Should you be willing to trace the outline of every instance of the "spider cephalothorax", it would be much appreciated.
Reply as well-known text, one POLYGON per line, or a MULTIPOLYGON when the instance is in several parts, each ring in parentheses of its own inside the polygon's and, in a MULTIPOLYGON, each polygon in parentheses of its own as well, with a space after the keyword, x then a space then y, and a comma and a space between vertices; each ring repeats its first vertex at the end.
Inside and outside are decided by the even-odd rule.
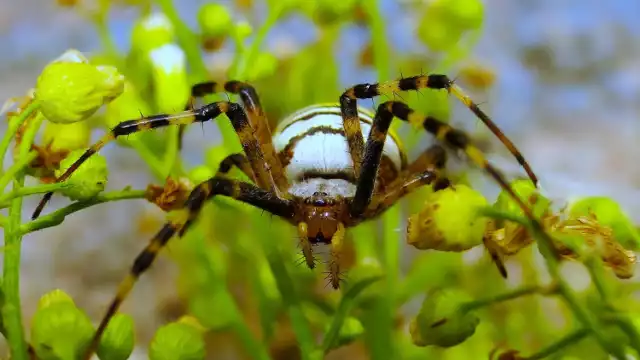
MULTIPOLYGON (((378 216, 404 196, 422 185, 431 185, 437 190, 449 183, 441 173, 446 161, 446 153, 440 144, 427 149, 413 161, 408 162, 399 140, 389 130, 393 118, 420 126, 445 145, 462 152, 476 165, 485 170, 519 205, 537 230, 543 229, 525 203, 515 194, 499 171, 487 161, 480 150, 473 145, 466 134, 432 117, 419 114, 400 101, 387 101, 378 106, 374 115, 357 107, 357 100, 409 90, 442 89, 454 95, 488 126, 513 154, 535 184, 537 179, 520 153, 488 117, 446 75, 422 75, 377 84, 360 84, 346 90, 340 98, 339 104, 314 106, 303 109, 283 120, 272 135, 254 88, 244 82, 230 81, 221 86, 212 82, 198 84, 192 88, 193 98, 224 90, 239 95, 245 107, 229 101, 215 102, 177 114, 165 114, 123 121, 90 148, 56 180, 64 181, 88 158, 117 137, 155 128, 173 125, 185 126, 192 123, 210 121, 224 113, 229 118, 243 146, 244 154, 233 154, 222 160, 217 175, 196 186, 171 221, 165 224, 135 260, 127 277, 121 284, 94 336, 85 358, 89 359, 95 350, 103 332, 141 274, 151 266, 159 252, 174 235, 182 236, 199 214, 204 202, 219 194, 250 204, 280 217, 297 227, 299 240, 308 266, 314 268, 312 245, 325 244, 330 246, 329 274, 332 287, 339 288, 339 263, 346 229, 378 216), (232 167, 237 167, 246 174, 252 183, 232 179, 225 175, 232 167)), ((37 217, 52 194, 48 193, 33 214, 37 217)))

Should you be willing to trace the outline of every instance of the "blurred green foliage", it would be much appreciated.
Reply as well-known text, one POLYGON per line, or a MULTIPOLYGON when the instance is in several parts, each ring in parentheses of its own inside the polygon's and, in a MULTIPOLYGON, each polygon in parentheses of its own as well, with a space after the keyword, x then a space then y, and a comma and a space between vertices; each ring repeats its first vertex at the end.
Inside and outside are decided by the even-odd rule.
MULTIPOLYGON (((536 214, 553 226, 553 235, 577 235, 568 240, 539 246, 546 268, 540 267, 538 247, 529 246, 536 236, 519 210, 503 193, 494 205, 466 186, 463 173, 456 191, 433 194, 426 188, 417 192, 378 221, 358 226, 347 237, 346 280, 340 292, 327 289, 321 268, 312 271, 299 264, 294 231, 287 224, 248 206, 226 199, 213 199, 181 241, 173 241, 164 253, 179 265, 178 293, 184 307, 172 322, 160 328, 149 346, 149 359, 202 359, 215 357, 215 339, 231 334, 238 340, 237 355, 252 359, 336 359, 340 358, 401 359, 602 359, 640 351, 634 294, 638 284, 618 281, 605 267, 632 267, 635 259, 606 253, 638 248, 638 231, 610 198, 590 198, 572 206, 573 223, 563 226, 554 219, 550 202, 524 181, 514 183, 515 191, 530 202, 536 214), (410 258, 400 255, 405 236, 403 221, 412 214, 415 225, 433 221, 442 243, 413 247, 444 250, 412 251, 410 258), (592 279, 588 289, 572 289, 572 277, 561 274, 562 258, 582 259, 592 279), (504 280, 495 266, 507 260, 510 280, 504 280), (475 252, 484 243, 492 256, 475 252), (592 223, 583 217, 594 215, 592 223)), ((52 173, 60 174, 86 145, 89 129, 106 130, 125 120, 181 108, 189 101, 189 86, 199 81, 237 79, 251 82, 257 88, 272 128, 285 115, 313 103, 336 102, 343 88, 339 77, 337 43, 349 25, 368 29, 371 38, 357 60, 360 68, 374 70, 380 82, 397 77, 389 69, 402 68, 404 73, 449 72, 455 66, 469 83, 482 91, 489 87, 495 76, 488 70, 468 65, 469 54, 481 33, 484 16, 480 0, 445 0, 407 2, 409 10, 419 15, 416 35, 426 47, 416 54, 398 54, 386 40, 386 22, 373 0, 268 1, 264 23, 254 26, 243 20, 252 11, 253 0, 236 1, 233 9, 211 2, 192 15, 199 27, 188 29, 169 0, 145 1, 98 1, 92 6, 67 0, 58 2, 91 20, 101 37, 104 51, 88 59, 73 51, 44 68, 34 93, 20 99, 16 112, 9 113, 9 128, 0 146, 3 155, 15 139, 15 163, 3 168, 0 184, 14 187, 0 198, 9 215, 0 217, 7 247, 2 284, 2 334, 8 338, 13 359, 26 359, 28 348, 42 359, 78 359, 92 332, 89 320, 67 295, 58 291, 45 295, 32 323, 30 339, 24 340, 19 298, 19 247, 22 234, 62 224, 65 216, 97 203, 147 197, 147 191, 126 189, 102 194, 107 175, 104 159, 96 157, 66 183, 50 184, 52 173), (318 38, 283 57, 263 45, 271 29, 292 14, 303 14, 317 30, 318 38), (21 197, 55 190, 78 202, 25 224, 21 223, 21 197), (131 47, 124 55, 115 50, 106 21, 113 6, 133 7, 140 14, 131 34, 131 47), (229 45, 234 48, 233 61, 223 72, 205 58, 229 45), (43 180, 43 185, 23 187, 26 169, 38 166, 40 171, 28 173, 43 180), (44 120, 42 141, 36 137, 44 120)), ((223 115, 217 122, 224 142, 203 149, 205 163, 191 168, 178 151, 178 128, 142 133, 119 139, 118 143, 142 157, 161 188, 168 176, 187 189, 213 175, 223 157, 240 149, 236 135, 223 115)), ((100 360, 126 359, 134 349, 134 323, 128 315, 118 314, 109 325, 98 350, 100 360)), ((444 120, 450 117, 451 103, 446 92, 425 91, 420 95, 401 95, 413 108, 444 120)), ((406 135, 406 149, 423 148, 424 134, 396 129, 406 135)), ((422 241, 434 241, 430 233, 417 232, 422 241)), ((204 100, 225 99, 221 93, 204 100)), ((239 171, 230 175, 247 180, 239 171)))

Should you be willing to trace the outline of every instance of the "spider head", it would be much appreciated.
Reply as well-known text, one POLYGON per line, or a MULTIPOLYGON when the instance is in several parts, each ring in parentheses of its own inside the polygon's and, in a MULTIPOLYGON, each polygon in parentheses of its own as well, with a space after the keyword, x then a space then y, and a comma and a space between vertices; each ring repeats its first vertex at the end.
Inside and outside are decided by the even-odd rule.
POLYGON ((324 192, 315 192, 313 195, 304 199, 304 220, 307 224, 308 232, 308 239, 311 244, 330 244, 332 238, 338 227, 339 219, 339 208, 341 203, 338 198, 331 196, 324 192))

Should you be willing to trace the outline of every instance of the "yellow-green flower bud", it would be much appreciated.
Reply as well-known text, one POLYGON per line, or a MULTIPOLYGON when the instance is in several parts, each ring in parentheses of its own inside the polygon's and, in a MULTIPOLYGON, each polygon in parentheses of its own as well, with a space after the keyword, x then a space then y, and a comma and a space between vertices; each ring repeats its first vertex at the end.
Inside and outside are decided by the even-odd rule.
MULTIPOLYGON (((130 82, 126 81, 122 95, 106 105, 105 117, 104 118, 106 128, 112 129, 120 123, 126 120, 136 119, 146 115, 151 115, 151 110, 149 106, 139 95, 138 91, 130 82)), ((126 146, 130 140, 139 139, 145 136, 144 132, 140 132, 124 136, 118 138, 119 143, 126 146)))
POLYGON ((188 324, 176 322, 161 327, 156 333, 150 345, 149 354, 150 360, 201 360, 205 358, 205 345, 202 333, 198 328, 188 324))
POLYGON ((451 347, 461 343, 474 334, 476 328, 479 323, 479 319, 474 313, 461 309, 461 305, 470 301, 471 299, 467 294, 459 290, 447 289, 436 291, 429 293, 423 302, 419 314, 410 322, 410 331, 413 342, 416 346, 423 346, 434 345, 442 347, 451 347))
POLYGON ((443 251, 452 251, 461 252, 481 244, 486 226, 488 220, 478 215, 478 209, 487 205, 487 201, 481 193, 465 185, 460 184, 443 190, 431 193, 427 197, 424 208, 418 213, 413 215, 408 219, 407 234, 407 243, 419 249, 433 249, 443 251))
POLYGON ((441 13, 446 17, 447 21, 451 23, 451 27, 456 27, 460 28, 464 31, 476 29, 482 26, 484 9, 482 1, 478 0, 437 0, 433 6, 438 6, 442 7, 441 13))
POLYGON ((62 55, 50 62, 51 63, 65 62, 66 63, 84 63, 88 64, 90 62, 88 58, 81 52, 75 49, 70 49, 65 51, 62 55))
POLYGON ((146 53, 156 48, 172 42, 174 41, 175 33, 173 26, 171 22, 163 12, 154 12, 138 20, 134 26, 131 35, 131 42, 133 51, 141 53, 146 53))
POLYGON ((55 289, 47 293, 40 298, 38 304, 38 309, 43 309, 51 305, 55 305, 61 303, 71 304, 71 305, 75 306, 73 299, 67 294, 63 291, 59 289, 55 289))
POLYGON ((207 3, 200 7, 197 15, 197 19, 203 36, 217 38, 227 36, 233 29, 233 20, 231 14, 225 5, 213 3, 207 3))
POLYGON ((39 308, 34 315, 32 320, 31 335, 31 341, 38 359, 43 360, 78 359, 90 341, 94 331, 93 327, 89 318, 71 302, 60 301, 51 303, 47 306, 39 308))
POLYGON ((152 75, 154 86, 156 104, 160 112, 167 113, 174 113, 183 110, 189 99, 190 95, 190 86, 187 75, 186 66, 186 57, 183 51, 177 44, 169 43, 150 51, 149 56, 152 69, 152 75))
POLYGON ((246 77, 248 81, 255 81, 262 78, 269 76, 275 73, 278 65, 278 60, 273 54, 262 52, 257 55, 255 59, 255 63, 248 69, 246 77))
POLYGON ((86 148, 89 144, 91 133, 90 125, 86 122, 79 122, 68 124, 52 123, 54 122, 47 121, 45 125, 43 136, 43 145, 51 145, 51 150, 55 151, 66 150, 74 150, 86 148))
POLYGON ((114 316, 109 323, 101 339, 97 352, 98 357, 102 360, 127 360, 133 351, 135 344, 134 322, 131 316, 119 313, 114 316))
MULTIPOLYGON (((94 154, 79 167, 70 177, 66 182, 71 186, 62 188, 60 192, 71 199, 80 201, 90 199, 94 197, 104 190, 108 179, 108 169, 105 157, 99 154, 94 154)), ((75 150, 68 155, 60 164, 60 168, 55 173, 56 177, 60 177, 84 152, 84 150, 75 150)))
POLYGON ((195 167, 190 171, 189 175, 189 179, 195 184, 199 184, 213 177, 215 172, 209 167, 205 165, 200 165, 195 167))
MULTIPOLYGON (((530 180, 526 179, 514 180, 510 185, 513 190, 520 198, 523 202, 531 207, 535 216, 539 218, 546 214, 550 211, 551 201, 539 193, 538 189, 534 186, 530 180)), ((509 194, 504 191, 501 191, 494 206, 498 209, 522 216, 524 215, 522 210, 518 204, 513 200, 509 194)))
POLYGON ((247 22, 245 21, 239 21, 235 26, 233 30, 234 34, 234 37, 239 40, 242 40, 246 38, 252 34, 253 30, 252 26, 247 22))
POLYGON ((570 216, 576 217, 583 216, 594 215, 600 225, 611 227, 615 240, 628 249, 638 249, 640 246, 640 234, 629 217, 623 210, 618 203, 611 199, 606 197, 596 196, 587 197, 577 200, 571 204, 569 210, 570 216))
POLYGON ((76 62, 55 62, 46 66, 38 78, 35 93, 36 100, 39 101, 42 114, 50 121, 56 123, 71 123, 84 120, 91 116, 104 104, 121 94, 124 89, 124 78, 115 68, 107 66, 94 66, 88 63, 76 62))

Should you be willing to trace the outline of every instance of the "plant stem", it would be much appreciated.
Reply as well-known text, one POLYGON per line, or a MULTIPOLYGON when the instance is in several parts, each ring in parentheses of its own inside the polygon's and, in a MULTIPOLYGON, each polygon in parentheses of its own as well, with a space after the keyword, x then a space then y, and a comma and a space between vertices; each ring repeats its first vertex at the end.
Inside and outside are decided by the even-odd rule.
MULTIPOLYGON (((20 267, 22 234, 20 230, 22 207, 22 197, 12 199, 9 209, 9 218, 5 228, 3 276, 3 286, 4 300, 1 311, 12 360, 27 360, 27 345, 25 341, 20 298, 20 267)), ((44 118, 39 113, 29 124, 24 134, 18 149, 18 159, 23 159, 28 156, 34 138, 44 118)), ((13 183, 13 191, 17 191, 24 186, 25 171, 18 171, 15 175, 13 183)), ((37 103, 33 101, 27 109, 19 114, 19 118, 27 118, 31 112, 37 107, 37 103)), ((19 119, 20 124, 25 120, 19 119)))
POLYGON ((38 155, 36 151, 32 151, 25 156, 19 159, 6 170, 0 178, 0 191, 4 191, 5 188, 8 184, 14 177, 18 173, 21 171, 34 160, 36 159, 38 155))
MULTIPOLYGON (((155 0, 157 4, 171 22, 175 30, 180 45, 184 51, 191 70, 195 75, 196 81, 205 81, 209 80, 209 73, 203 60, 199 45, 196 35, 181 20, 171 0, 155 0)), ((218 119, 224 123, 218 122, 218 126, 222 136, 223 143, 229 152, 234 152, 241 147, 238 143, 237 136, 226 115, 221 115, 218 119)), ((210 102, 214 98, 218 99, 216 95, 205 96, 205 101, 210 102)))
POLYGON ((123 190, 100 194, 89 200, 76 202, 64 208, 55 211, 30 222, 23 224, 20 228, 20 233, 24 234, 51 227, 56 226, 62 223, 66 216, 91 206, 107 202, 129 199, 137 199, 144 198, 147 190, 135 190, 125 189, 123 190))
POLYGON ((563 337, 558 341, 553 343, 532 355, 525 357, 525 359, 529 360, 533 360, 544 359, 553 354, 563 349, 568 346, 578 342, 583 339, 587 337, 591 332, 587 329, 581 329, 573 332, 563 337))
POLYGON ((59 190, 66 187, 70 187, 70 185, 64 182, 60 183, 46 184, 37 185, 32 187, 21 188, 19 189, 0 196, 0 208, 5 208, 11 205, 7 203, 15 198, 20 197, 24 197, 29 195, 46 193, 59 190))
POLYGON ((275 4, 275 6, 269 9, 269 12, 265 21, 257 32, 250 46, 243 51, 240 56, 233 64, 230 73, 230 77, 233 79, 241 79, 246 72, 249 65, 254 63, 255 59, 259 52, 260 48, 271 28, 277 23, 281 16, 283 11, 287 6, 285 1, 280 1, 275 4))
POLYGON ((3 162, 9 145, 14 137, 19 128, 23 123, 32 113, 38 109, 39 105, 37 101, 33 100, 27 107, 16 116, 12 117, 9 122, 8 127, 5 134, 0 142, 0 171, 4 172, 4 166, 3 162))
POLYGON ((505 293, 483 299, 471 301, 462 305, 461 310, 466 312, 493 304, 514 299, 520 297, 537 293, 544 292, 540 286, 525 286, 518 289, 505 293))

